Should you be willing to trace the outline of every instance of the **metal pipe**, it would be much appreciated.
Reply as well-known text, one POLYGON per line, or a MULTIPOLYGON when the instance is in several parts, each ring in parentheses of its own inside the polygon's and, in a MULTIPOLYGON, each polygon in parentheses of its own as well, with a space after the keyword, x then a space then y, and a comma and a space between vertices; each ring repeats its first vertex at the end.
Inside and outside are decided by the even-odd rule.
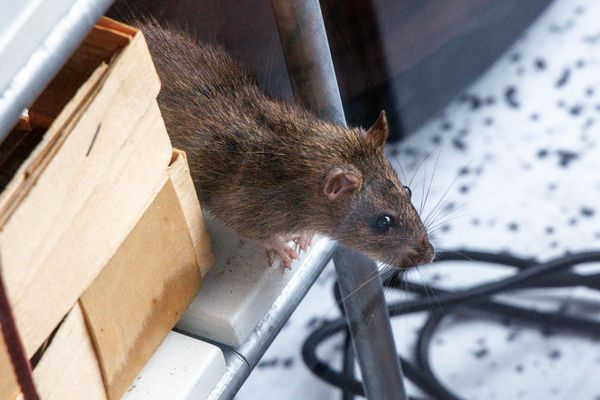
POLYGON ((368 399, 385 400, 399 400, 407 399, 402 378, 402 373, 393 338, 392 331, 380 278, 372 279, 378 272, 376 264, 364 255, 344 248, 339 248, 334 255, 334 262, 338 276, 338 282, 342 296, 346 318, 353 341, 355 351, 361 371, 363 386, 368 399), (374 283, 365 285, 369 281, 374 283))
MULTIPOLYGON (((385 399, 406 400, 401 368, 397 357, 381 281, 371 278, 377 274, 376 264, 363 256, 345 249, 339 249, 333 257, 349 326, 363 378, 363 384, 367 398, 375 400, 385 399), (365 315, 369 315, 369 322, 365 323, 365 315)), ((320 117, 342 125, 346 124, 341 100, 320 7, 318 0, 271 0, 282 46, 296 101, 317 113, 320 117)))
POLYGON ((346 125, 345 117, 327 37, 318 0, 271 0, 274 13, 290 79, 296 102, 315 112, 320 116, 325 119, 341 125, 346 125))

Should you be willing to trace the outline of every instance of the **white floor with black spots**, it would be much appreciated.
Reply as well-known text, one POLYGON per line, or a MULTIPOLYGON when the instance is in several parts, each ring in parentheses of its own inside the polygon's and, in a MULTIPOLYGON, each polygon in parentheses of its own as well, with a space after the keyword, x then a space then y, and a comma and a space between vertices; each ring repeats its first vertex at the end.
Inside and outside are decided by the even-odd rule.
MULTIPOLYGON (((418 208, 431 180, 431 189, 424 210, 425 217, 444 197, 439 220, 434 221, 434 242, 438 249, 471 249, 497 252, 504 251, 520 256, 546 260, 571 252, 600 249, 600 49, 600 0, 556 0, 497 63, 439 115, 400 145, 388 149, 390 155, 401 167, 408 180, 418 170, 411 184, 415 204, 418 208)), ((431 359, 436 375, 463 399, 555 399, 600 400, 600 334, 574 335, 547 326, 531 327, 506 319, 480 319, 467 315, 454 314, 444 319, 431 345, 431 359)), ((236 399, 338 399, 341 393, 312 375, 303 364, 300 355, 301 344, 310 331, 323 320, 339 316, 330 291, 336 275, 329 265, 238 394, 236 399)), ((440 287, 457 288, 512 274, 511 269, 454 262, 422 267, 409 275, 416 281, 423 279, 440 287)), ((600 294, 582 287, 542 293, 531 291, 512 294, 510 298, 569 313, 579 313, 589 318, 600 317, 600 294)), ((392 320, 399 352, 411 358, 416 335, 424 319, 423 313, 392 320)), ((341 338, 333 337, 318 353, 338 367, 341 359, 341 338)), ((407 384, 410 394, 418 393, 414 386, 407 384)))

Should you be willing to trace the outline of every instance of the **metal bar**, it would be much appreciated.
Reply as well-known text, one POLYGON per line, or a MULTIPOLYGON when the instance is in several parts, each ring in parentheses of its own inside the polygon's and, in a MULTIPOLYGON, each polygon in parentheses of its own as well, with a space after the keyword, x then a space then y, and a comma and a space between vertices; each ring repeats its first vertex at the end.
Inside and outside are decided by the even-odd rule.
POLYGON ((334 255, 334 262, 338 276, 338 282, 344 301, 345 314, 353 341, 355 351, 361 370, 363 386, 368 399, 387 400, 407 399, 402 378, 402 373, 394 342, 389 316, 380 279, 372 279, 378 272, 376 264, 364 255, 344 248, 339 248, 334 255), (356 289, 370 280, 377 283, 366 286, 356 289))
MULTIPOLYGON (((397 356, 380 279, 371 279, 377 272, 376 264, 365 257, 341 248, 334 255, 335 266, 342 295, 346 300, 344 305, 353 340, 356 355, 360 363, 365 392, 370 399, 388 399, 401 400, 406 399, 401 369, 397 356), (365 315, 369 316, 370 322, 365 325, 365 315), (353 293, 360 287, 359 293, 353 293)), ((271 0, 287 66, 297 102, 312 110, 322 117, 345 126, 345 118, 320 7, 318 0, 271 0)))
MULTIPOLYGON (((75 50, 91 29, 100 16, 108 9, 113 0, 73 0, 71 6, 62 18, 51 25, 51 30, 28 56, 27 61, 21 66, 0 93, 0 144, 4 140, 25 108, 29 107, 75 50)), ((33 18, 22 18, 24 26, 22 28, 25 33, 40 23, 33 18)), ((2 54, 4 58, 12 55, 2 54)), ((44 17, 43 12, 39 17, 44 17)), ((0 34, 4 33, 0 28, 0 34)))
POLYGON ((342 125, 346 125, 345 117, 329 46, 318 0, 271 0, 289 75, 296 102, 303 105, 325 119, 342 125))

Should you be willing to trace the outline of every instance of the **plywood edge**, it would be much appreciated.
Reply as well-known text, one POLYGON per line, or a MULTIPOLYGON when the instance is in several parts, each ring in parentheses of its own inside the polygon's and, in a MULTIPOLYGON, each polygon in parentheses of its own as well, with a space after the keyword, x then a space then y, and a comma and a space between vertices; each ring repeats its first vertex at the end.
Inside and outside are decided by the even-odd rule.
POLYGON ((127 24, 120 22, 108 17, 104 16, 99 19, 97 26, 108 29, 115 32, 125 36, 132 37, 139 33, 139 29, 127 24))
POLYGON ((169 176, 176 190, 186 221, 193 243, 200 271, 203 277, 204 277, 214 263, 214 254, 212 250, 212 244, 206 228, 197 193, 194 186, 187 161, 187 155, 182 151, 174 148, 173 157, 169 169, 169 176))

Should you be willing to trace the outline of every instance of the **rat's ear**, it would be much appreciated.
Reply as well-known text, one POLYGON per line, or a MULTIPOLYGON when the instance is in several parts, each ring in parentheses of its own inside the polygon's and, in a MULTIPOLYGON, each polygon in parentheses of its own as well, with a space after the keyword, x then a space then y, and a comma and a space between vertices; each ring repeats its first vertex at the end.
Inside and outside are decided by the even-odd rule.
POLYGON ((365 136, 365 140, 373 145, 377 147, 383 147, 385 144, 389 133, 388 124, 385 111, 381 111, 380 115, 371 128, 368 129, 365 136))
POLYGON ((336 167, 331 169, 325 178, 323 189, 323 192, 330 200, 335 201, 345 194, 357 189, 361 186, 362 179, 360 175, 352 170, 336 167))

